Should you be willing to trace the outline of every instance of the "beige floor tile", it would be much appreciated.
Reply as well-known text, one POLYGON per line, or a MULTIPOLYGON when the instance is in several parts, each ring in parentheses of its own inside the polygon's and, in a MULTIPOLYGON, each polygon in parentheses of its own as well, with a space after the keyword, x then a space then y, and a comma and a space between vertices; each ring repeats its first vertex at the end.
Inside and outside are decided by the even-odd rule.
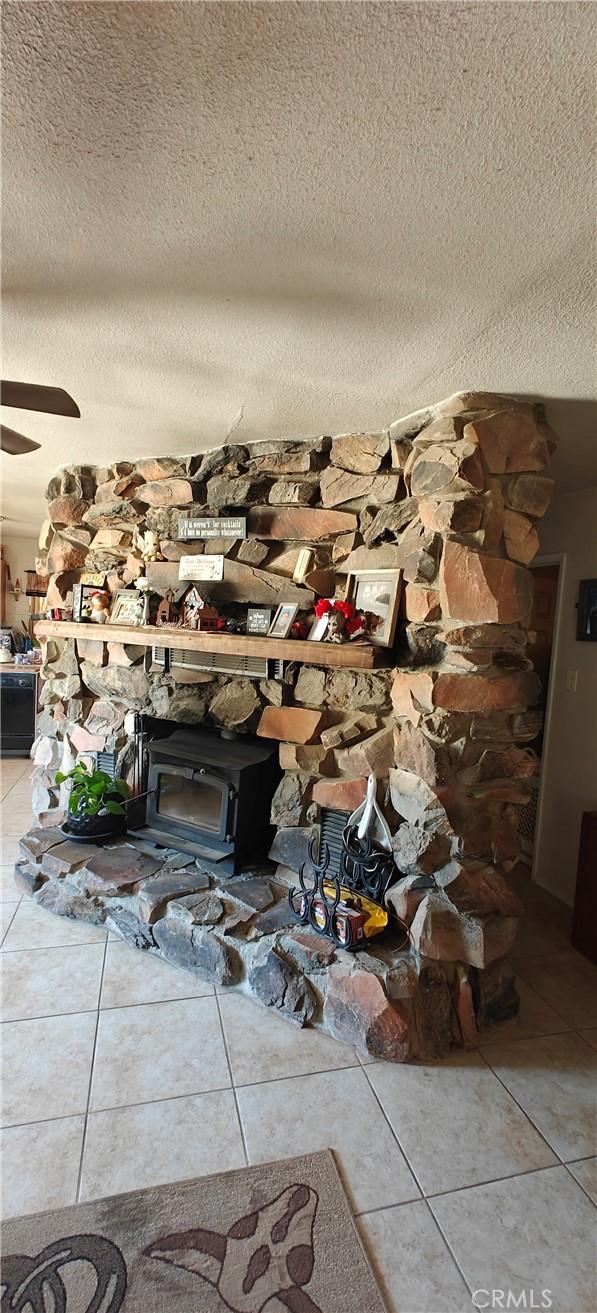
POLYGON ((483 1049, 484 1057, 557 1154, 564 1160, 573 1160, 597 1152, 597 1053, 576 1034, 564 1034, 489 1046, 483 1049))
POLYGON ((95 1010, 98 1005, 105 945, 99 943, 47 949, 19 950, 3 954, 0 959, 2 1021, 95 1010))
POLYGON ((90 1106, 93 1111, 230 1087, 230 1076, 215 998, 195 998, 100 1011, 90 1106))
POLYGON ((520 998, 520 1010, 517 1017, 500 1025, 493 1025, 482 1035, 480 1047, 503 1041, 527 1038, 564 1032, 570 1029, 570 1024, 560 1016, 523 980, 519 978, 516 983, 520 998))
MULTIPOLYGON (((441 1229, 472 1291, 511 1291, 513 1300, 526 1298, 526 1308, 531 1308, 531 1291, 535 1292, 535 1307, 541 1307, 542 1292, 548 1290, 553 1313, 589 1313, 595 1306, 594 1207, 563 1166, 481 1186, 433 1199, 430 1203, 441 1229)), ((511 1302, 510 1308, 525 1306, 511 1302)))
POLYGON ((320 1031, 306 1028, 302 1029, 254 1001, 238 993, 220 997, 220 1008, 234 1084, 241 1085, 358 1065, 358 1060, 353 1050, 320 1031))
POLYGON ((97 1013, 83 1013, 5 1023, 2 1029, 2 1125, 12 1125, 74 1115, 85 1111, 89 1087, 97 1013))
POLYGON ((10 795, 0 810, 0 829, 5 839, 20 839, 27 831, 33 827, 35 818, 30 808, 25 805, 17 806, 12 802, 10 795))
POLYGON ((577 952, 571 950, 555 953, 545 958, 517 960, 517 971, 524 980, 533 987, 546 1002, 575 1028, 582 1029, 597 1026, 597 968, 577 952))
POLYGON ((361 1216, 358 1220, 359 1229, 383 1289, 389 1313, 448 1313, 460 1313, 470 1305, 470 1295, 444 1240, 425 1202, 421 1200, 361 1216))
POLYGON ((22 896, 14 881, 14 862, 6 865, 0 866, 0 904, 19 902, 22 896))
POLYGON ((377 1064, 367 1067, 367 1074, 408 1160, 425 1193, 434 1194, 549 1165, 557 1160, 478 1054, 459 1054, 441 1063, 399 1065, 377 1064))
POLYGON ((597 1206, 597 1155, 583 1160, 567 1164, 569 1170, 591 1199, 597 1206))
POLYGON ((3 901, 0 905, 0 943, 3 943, 16 914, 19 904, 19 899, 12 901, 3 901))
POLYGON ((12 837, 3 837, 0 832, 0 865, 7 865, 13 864, 21 858, 19 850, 19 839, 12 837))
POLYGON ((329 1147, 335 1151, 356 1210, 360 1212, 418 1198, 419 1191, 373 1095, 361 1068, 349 1068, 238 1088, 237 1094, 249 1160, 253 1163, 272 1161, 329 1147))
POLYGON ((105 942, 106 932, 102 926, 97 926, 56 915, 28 899, 23 899, 18 909, 2 946, 4 952, 28 948, 35 949, 101 942, 105 942))
POLYGON ((56 1120, 9 1127, 0 1132, 2 1164, 1 1190, 2 1200, 2 1216, 6 1218, 68 1206, 75 1204, 85 1118, 81 1115, 56 1120))
POLYGON ((88 1199, 245 1167, 245 1157, 233 1090, 225 1090, 90 1114, 87 1127, 80 1197, 88 1199))
POLYGON ((108 945, 102 987, 101 1008, 113 1008, 121 1006, 150 1003, 183 998, 213 996, 213 987, 190 973, 175 967, 146 952, 142 952, 121 941, 109 940, 108 945))
POLYGON ((578 1031, 586 1041, 588 1043, 595 1049, 597 1049, 597 1028, 590 1029, 582 1029, 578 1031))

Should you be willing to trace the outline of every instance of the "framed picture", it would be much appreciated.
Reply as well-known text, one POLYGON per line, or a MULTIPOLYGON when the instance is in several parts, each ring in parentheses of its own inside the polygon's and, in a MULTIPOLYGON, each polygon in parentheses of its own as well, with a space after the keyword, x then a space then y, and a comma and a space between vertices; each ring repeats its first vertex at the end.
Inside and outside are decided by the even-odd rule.
POLYGON ((281 603, 278 607, 275 614, 267 635, 279 639, 284 639, 288 634, 299 609, 298 605, 281 603))
POLYGON ((246 633, 249 635, 259 635, 264 636, 268 634, 270 630, 272 616, 272 612, 270 608, 249 607, 247 611, 247 616, 246 633))
MULTIPOLYGON (((89 619, 91 608, 90 598, 93 593, 98 591, 98 585, 95 583, 85 583, 79 582, 74 584, 72 589, 73 601, 73 620, 76 622, 84 622, 89 619)), ((105 576, 101 576, 103 585, 105 576)))
POLYGON ((392 647, 395 635, 402 584, 402 570, 398 569, 370 570, 356 571, 348 575, 346 599, 352 602, 356 609, 371 613, 379 617, 380 622, 369 636, 372 643, 379 646, 392 647))
POLYGON ((145 599, 143 593, 137 590, 120 590, 116 595, 108 623, 139 626, 144 623, 145 599))
POLYGON ((597 642, 597 579, 587 579, 579 581, 579 594, 577 606, 577 631, 576 635, 577 641, 590 641, 597 642))
POLYGON ((329 614, 326 614, 320 617, 316 617, 307 636, 308 640, 318 642, 323 640, 328 627, 329 614))

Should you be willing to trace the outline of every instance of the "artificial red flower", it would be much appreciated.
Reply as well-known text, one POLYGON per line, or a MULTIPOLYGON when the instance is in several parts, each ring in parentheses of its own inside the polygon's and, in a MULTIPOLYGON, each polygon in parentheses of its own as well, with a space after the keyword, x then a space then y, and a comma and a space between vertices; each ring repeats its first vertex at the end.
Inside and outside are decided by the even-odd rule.
POLYGON ((334 608, 338 611, 347 619, 354 617, 355 613, 355 608, 353 604, 344 600, 337 600, 334 604, 334 608))
POLYGON ((327 599, 321 598, 315 603, 315 613, 317 618, 321 618, 333 609, 333 603, 327 599))
POLYGON ((226 627, 226 621, 223 617, 218 617, 215 623, 217 631, 223 631, 226 627))
POLYGON ((360 615, 356 614, 346 620, 345 631, 348 635, 355 633, 363 628, 363 621, 360 615))

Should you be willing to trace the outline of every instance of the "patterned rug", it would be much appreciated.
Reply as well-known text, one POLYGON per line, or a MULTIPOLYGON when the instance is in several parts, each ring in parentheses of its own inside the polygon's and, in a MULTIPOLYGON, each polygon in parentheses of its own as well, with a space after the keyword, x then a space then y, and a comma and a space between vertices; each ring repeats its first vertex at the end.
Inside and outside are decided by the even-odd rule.
POLYGON ((5 1222, 2 1228, 2 1313, 162 1313, 310 1313, 384 1313, 385 1307, 363 1250, 331 1151, 100 1200, 5 1222))

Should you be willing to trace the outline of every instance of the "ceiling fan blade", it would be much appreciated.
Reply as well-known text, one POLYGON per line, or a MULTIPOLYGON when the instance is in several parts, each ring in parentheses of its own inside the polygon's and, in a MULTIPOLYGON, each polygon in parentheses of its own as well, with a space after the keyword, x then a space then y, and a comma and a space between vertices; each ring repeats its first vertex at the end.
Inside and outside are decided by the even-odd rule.
POLYGON ((8 454, 14 455, 25 454, 40 448, 41 444, 34 441, 3 425, 0 428, 0 446, 2 450, 8 454))
POLYGON ((80 410, 74 400, 64 389, 3 380, 0 384, 0 398, 1 404, 12 407, 72 417, 80 417, 80 410))

